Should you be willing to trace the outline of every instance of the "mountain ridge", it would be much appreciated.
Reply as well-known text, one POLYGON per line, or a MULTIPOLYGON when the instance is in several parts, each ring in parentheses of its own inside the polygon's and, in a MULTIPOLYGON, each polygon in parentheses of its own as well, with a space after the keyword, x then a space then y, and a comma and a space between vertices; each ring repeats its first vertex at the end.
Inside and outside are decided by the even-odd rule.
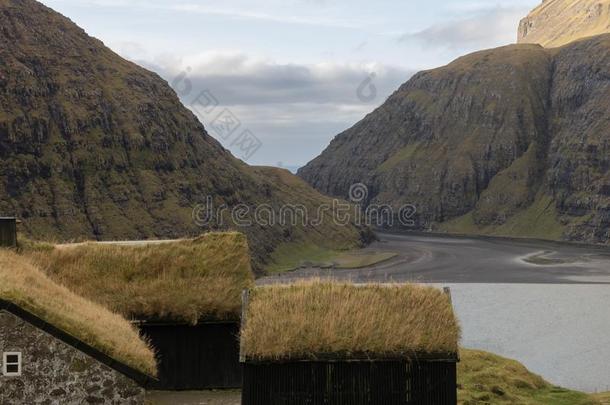
MULTIPOLYGON (((234 157, 209 135, 193 113, 181 104, 174 90, 156 74, 120 57, 68 19, 34 0, 1 0, 0 6, 0 214, 15 215, 23 219, 23 232, 35 238, 53 240, 171 238, 195 235, 208 230, 236 228, 227 216, 200 227, 193 218, 193 208, 212 198, 216 207, 226 206, 233 208, 245 203, 251 208, 268 203, 276 209, 303 201, 313 209, 329 201, 297 178, 291 179, 279 169, 252 168, 234 157)), ((341 227, 328 220, 318 229, 292 224, 256 225, 237 229, 248 235, 255 265, 260 269, 277 247, 285 243, 304 241, 335 247, 356 247, 368 231, 351 224, 341 227), (333 236, 335 240, 327 240, 324 234, 333 236)))
POLYGON ((354 126, 336 137, 322 154, 297 173, 321 192, 340 197, 347 197, 350 184, 365 183, 369 190, 368 204, 415 205, 418 211, 416 229, 432 229, 456 232, 535 237, 605 243, 609 241, 610 209, 610 138, 604 133, 609 117, 604 101, 610 92, 610 35, 602 35, 553 49, 531 44, 512 45, 467 55, 441 68, 420 72, 396 91, 385 103, 354 126))
POLYGON ((610 32, 610 1, 606 0, 544 0, 541 4, 529 13, 525 18, 520 21, 518 32, 518 43, 536 43, 550 48, 564 45, 577 40, 610 32))

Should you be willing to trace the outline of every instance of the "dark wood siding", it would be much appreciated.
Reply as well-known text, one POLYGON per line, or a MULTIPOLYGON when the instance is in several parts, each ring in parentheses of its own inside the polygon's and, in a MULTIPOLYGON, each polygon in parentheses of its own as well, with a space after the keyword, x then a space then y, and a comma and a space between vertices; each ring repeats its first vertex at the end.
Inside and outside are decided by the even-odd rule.
POLYGON ((16 223, 16 219, 12 218, 0 218, 0 247, 16 247, 17 245, 16 223))
POLYGON ((455 362, 360 361, 353 362, 302 362, 280 363, 244 363, 244 384, 242 394, 242 405, 309 405, 313 404, 336 405, 455 405, 457 401, 456 366, 455 362))
POLYGON ((420 404, 431 405, 435 404, 444 405, 453 405, 457 404, 457 364, 454 362, 440 362, 423 361, 419 362, 407 363, 407 372, 409 384, 408 390, 410 394, 408 404, 420 404))
POLYGON ((140 326, 142 332, 149 339, 157 353, 159 368, 159 382, 156 388, 166 390, 193 390, 237 388, 241 387, 242 378, 241 367, 239 360, 239 345, 238 341, 239 323, 204 323, 196 326, 178 325, 144 325, 140 326))

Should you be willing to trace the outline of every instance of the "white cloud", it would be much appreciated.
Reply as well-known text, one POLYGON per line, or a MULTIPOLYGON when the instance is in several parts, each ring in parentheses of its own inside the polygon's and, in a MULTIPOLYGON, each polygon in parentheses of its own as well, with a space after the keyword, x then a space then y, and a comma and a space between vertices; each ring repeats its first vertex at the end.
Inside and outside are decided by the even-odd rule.
POLYGON ((211 133, 238 156, 240 151, 231 145, 231 140, 224 140, 215 133, 211 124, 221 111, 228 108, 241 123, 241 129, 248 129, 263 142, 263 148, 249 164, 274 164, 278 156, 283 156, 287 164, 303 164, 319 153, 322 148, 336 134, 348 128, 361 119, 374 108, 384 102, 386 98, 411 76, 414 72, 377 63, 347 64, 328 63, 308 64, 281 64, 267 58, 250 56, 242 52, 230 51, 214 51, 187 58, 165 55, 155 59, 156 63, 138 62, 159 74, 175 87, 184 104, 195 112, 211 133), (197 113, 203 111, 192 102, 205 90, 218 102, 218 107, 209 112, 197 113), (376 74, 372 81, 377 95, 369 100, 358 97, 358 88, 372 73, 376 74))
POLYGON ((343 64, 334 63, 302 64, 280 64, 266 58, 253 57, 241 52, 218 51, 203 53, 197 56, 179 59, 165 55, 161 58, 155 58, 155 62, 140 62, 160 74, 171 83, 181 74, 185 74, 193 93, 207 89, 212 91, 221 104, 229 106, 234 105, 257 105, 270 104, 277 105, 297 103, 308 103, 346 105, 375 105, 380 103, 410 77, 414 72, 377 63, 343 64), (379 97, 363 102, 358 96, 358 88, 371 74, 375 74, 372 83, 379 97))
POLYGON ((527 14, 528 8, 516 7, 498 7, 479 9, 476 5, 472 5, 473 10, 478 10, 474 16, 441 23, 427 28, 418 32, 405 34, 399 38, 399 42, 418 41, 429 47, 441 47, 453 49, 483 49, 516 42, 518 22, 523 16, 527 14))

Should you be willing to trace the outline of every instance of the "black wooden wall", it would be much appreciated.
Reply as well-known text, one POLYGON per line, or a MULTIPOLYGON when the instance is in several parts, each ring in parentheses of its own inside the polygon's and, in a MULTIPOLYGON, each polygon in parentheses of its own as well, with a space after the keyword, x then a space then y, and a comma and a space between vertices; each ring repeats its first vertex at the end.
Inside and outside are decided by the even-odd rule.
POLYGON ((359 362, 302 362, 280 363, 244 363, 244 383, 242 393, 242 405, 456 405, 457 398, 456 362, 440 362, 436 363, 396 361, 361 361, 359 362))
POLYGON ((203 323, 196 326, 161 324, 147 324, 139 326, 142 332, 149 339, 156 351, 159 365, 159 384, 153 388, 163 390, 194 390, 240 388, 242 383, 242 368, 239 362, 239 323, 203 323))
POLYGON ((16 218, 0 218, 0 247, 16 247, 17 245, 16 222, 16 218))

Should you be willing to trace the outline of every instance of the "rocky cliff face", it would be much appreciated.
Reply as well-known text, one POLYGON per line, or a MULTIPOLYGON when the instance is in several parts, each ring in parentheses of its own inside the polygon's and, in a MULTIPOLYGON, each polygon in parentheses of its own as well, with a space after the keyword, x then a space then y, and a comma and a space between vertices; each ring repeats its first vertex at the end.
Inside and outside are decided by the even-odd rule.
POLYGON ((535 9, 525 18, 520 22, 518 33, 518 42, 540 44, 546 47, 558 47, 579 39, 606 33, 610 33, 610 0, 544 0, 542 4, 535 9))
POLYGON ((418 210, 416 227, 420 229, 444 229, 452 231, 551 238, 607 243, 610 239, 610 113, 607 102, 610 92, 610 35, 603 35, 555 49, 546 49, 537 45, 515 45, 476 53, 459 59, 445 67, 419 73, 392 95, 387 102, 352 128, 337 136, 323 153, 300 171, 299 175, 323 193, 345 197, 351 184, 362 182, 369 187, 368 203, 380 203, 393 205, 414 204, 418 210))
MULTIPOLYGON (((224 228, 231 219, 224 213, 224 221, 210 221, 202 229, 192 218, 193 207, 211 198, 215 207, 227 206, 269 204, 276 208, 288 203, 305 203, 314 208, 328 200, 299 180, 283 171, 250 167, 236 159, 208 134, 192 113, 182 106, 173 90, 155 74, 121 58, 67 19, 33 0, 0 0, 0 215, 16 215, 24 221, 24 231, 38 238, 62 240, 73 239, 135 239, 151 237, 175 237, 196 234, 210 228, 224 228)), ((280 243, 302 240, 350 246, 358 243, 361 231, 352 225, 340 227, 326 221, 322 227, 311 229, 296 225, 252 226, 240 229, 248 234, 257 264, 263 262, 280 243)))

